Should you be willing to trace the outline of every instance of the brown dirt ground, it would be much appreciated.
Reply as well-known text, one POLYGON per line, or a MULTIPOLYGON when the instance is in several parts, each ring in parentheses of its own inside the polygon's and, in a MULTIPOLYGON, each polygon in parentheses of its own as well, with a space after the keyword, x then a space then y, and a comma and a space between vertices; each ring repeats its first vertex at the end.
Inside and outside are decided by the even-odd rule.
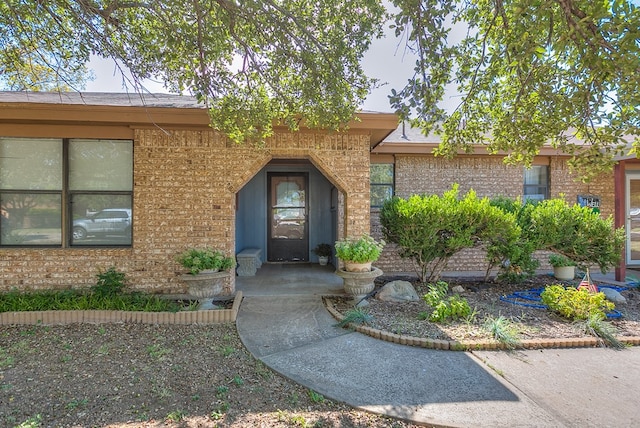
POLYGON ((0 326, 0 426, 5 427, 217 427, 399 427, 409 428, 415 425, 362 412, 324 398, 276 374, 251 356, 242 345, 233 324, 160 326, 135 324, 76 324, 65 326, 0 326))
MULTIPOLYGON (((464 287, 464 291, 459 294, 467 300, 473 311, 472 319, 439 324, 420 320, 420 314, 431 314, 431 308, 422 300, 416 302, 398 303, 383 302, 374 298, 370 300, 366 310, 372 317, 369 325, 378 329, 409 336, 448 340, 473 340, 490 339, 491 335, 485 325, 486 321, 501 316, 510 320, 518 339, 589 337, 579 324, 567 320, 547 310, 529 307, 499 300, 501 296, 508 296, 515 292, 540 288, 546 285, 559 283, 576 285, 579 281, 561 282, 548 275, 540 275, 518 284, 495 282, 486 283, 477 279, 461 278, 443 278, 449 285, 449 290, 456 286, 464 287)), ((620 292, 626 298, 627 303, 617 305, 616 309, 622 313, 622 318, 609 320, 610 324, 617 328, 619 337, 630 336, 640 337, 640 290, 635 287, 620 292)), ((400 279, 412 282, 419 296, 423 296, 429 288, 410 277, 397 277, 381 276, 376 281, 376 289, 392 280, 400 279)), ((334 300, 337 309, 343 314, 352 308, 351 304, 343 299, 334 300)), ((518 299, 523 303, 541 303, 518 299)))
MULTIPOLYGON (((276 374, 251 356, 242 345, 233 324, 174 326, 127 324, 75 324, 66 326, 0 326, 0 426, 49 427, 302 427, 379 428, 384 427, 413 428, 417 425, 365 413, 326 399, 276 374)), ((450 287, 461 285, 466 289, 462 294, 475 310, 475 320, 438 325, 418 319, 418 313, 429 310, 425 303, 390 304, 372 300, 369 310, 373 317, 373 326, 402 334, 452 339, 489 337, 482 326, 486 318, 502 315, 516 323, 521 338, 550 337, 576 337, 584 334, 573 324, 544 310, 527 308, 499 301, 501 295, 555 281, 547 277, 539 277, 525 284, 484 284, 477 281, 449 279, 450 287)), ((629 303, 617 307, 625 314, 621 320, 611 321, 623 335, 640 336, 640 291, 634 289, 622 292, 629 303)), ((416 284, 419 295, 424 294, 426 287, 416 284)))

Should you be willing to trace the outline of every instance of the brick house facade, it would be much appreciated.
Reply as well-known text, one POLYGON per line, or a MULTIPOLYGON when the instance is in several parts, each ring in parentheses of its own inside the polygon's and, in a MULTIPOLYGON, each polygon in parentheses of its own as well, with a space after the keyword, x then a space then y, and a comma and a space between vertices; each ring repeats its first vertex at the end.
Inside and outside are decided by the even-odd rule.
MULTIPOLYGON (((435 157, 429 153, 438 145, 438 139, 435 135, 423 136, 418 130, 405 128, 400 126, 379 145, 372 150, 371 164, 392 164, 394 173, 394 194, 400 197, 406 198, 414 194, 434 194, 441 195, 455 183, 459 183, 459 191, 462 196, 472 188, 479 197, 492 197, 502 196, 514 198, 523 196, 525 177, 523 166, 505 165, 502 156, 483 153, 479 148, 475 154, 459 154, 453 158, 435 157)), ((613 174, 601 176, 587 184, 581 182, 575 174, 571 172, 567 164, 568 157, 554 150, 544 149, 534 161, 534 165, 545 167, 547 171, 547 197, 562 197, 570 203, 576 203, 578 195, 596 195, 600 200, 600 211, 604 217, 615 214, 616 187, 613 174)), ((484 252, 479 250, 466 250, 451 258, 447 271, 475 271, 484 272, 487 266, 484 252)), ((400 259, 397 255, 395 246, 388 244, 376 265, 386 272, 416 272, 411 261, 400 259)), ((374 208, 371 215, 371 232, 377 238, 382 238, 382 233, 379 218, 379 211, 374 208)), ((540 254, 541 268, 549 268, 544 254, 540 254)))
MULTIPOLYGON (((383 113, 362 113, 345 133, 305 130, 293 132, 277 127, 273 136, 260 146, 231 144, 223 135, 211 129, 207 112, 190 98, 167 95, 139 97, 120 94, 0 93, 0 199, 3 211, 12 216, 0 226, 0 290, 86 287, 95 283, 95 274, 112 266, 126 273, 132 287, 164 293, 184 291, 184 284, 177 278, 181 270, 174 257, 186 248, 208 246, 234 254, 249 246, 262 249, 262 261, 281 261, 268 254, 273 220, 270 216, 271 177, 295 176, 309 184, 304 218, 308 228, 302 261, 316 262, 312 250, 316 244, 369 232, 380 239, 379 209, 371 204, 370 165, 391 165, 391 192, 402 197, 418 194, 441 194, 457 182, 462 195, 473 188, 479 196, 523 196, 526 184, 524 167, 505 165, 501 156, 478 152, 447 159, 430 155, 438 140, 398 126, 396 115, 383 113), (95 141, 128 142, 131 150, 130 187, 108 192, 99 186, 80 191, 73 188, 73 168, 69 167, 72 149, 95 141), (89 205, 85 200, 129 200, 132 228, 128 241, 112 246, 110 241, 76 241, 72 225, 89 205), (37 146, 42 140, 61 147, 60 188, 45 190, 16 189, 15 179, 1 170, 17 165, 15 152, 25 140, 37 146), (24 194, 57 198, 58 222, 49 227, 55 231, 58 240, 39 245, 9 240, 5 234, 13 223, 26 230, 33 222, 7 201, 24 194)), ((604 175, 585 185, 567 167, 567 156, 545 148, 533 163, 546 171, 545 197, 562 197, 574 203, 579 195, 595 195, 599 200, 602 215, 615 215, 616 224, 632 230, 633 224, 626 222, 633 207, 640 213, 640 163, 631 159, 621 160, 612 174, 604 175)), ((447 270, 483 271, 486 267, 482 251, 465 251, 451 260, 447 270)), ((386 272, 414 272, 412 264, 398 257, 392 244, 387 246, 376 265, 386 272)), ((629 240, 626 266, 640 260, 640 241, 635 254, 629 240)), ((236 290, 233 276, 226 286, 227 293, 236 290)), ((92 176, 88 167, 81 175, 92 176)), ((40 176, 39 185, 49 180, 40 176)), ((624 275, 624 264, 617 276, 624 275)), ((110 145, 102 156, 114 149, 110 145)))
MULTIPOLYGON (((131 193, 132 231, 129 242, 122 246, 100 245, 73 245, 76 241, 71 231, 74 191, 71 185, 51 192, 60 204, 62 221, 53 227, 55 234, 54 245, 27 245, 7 239, 0 247, 0 290, 78 287, 94 285, 96 272, 113 266, 126 273, 133 287, 160 292, 180 292, 185 287, 176 276, 181 270, 174 257, 186 248, 210 246, 234 255, 244 245, 236 241, 239 193, 250 180, 275 162, 280 171, 290 165, 310 171, 328 188, 334 186, 342 207, 335 211, 335 236, 317 236, 316 240, 332 240, 345 236, 369 232, 369 149, 395 128, 397 121, 393 114, 361 114, 348 131, 343 133, 305 130, 293 133, 285 129, 276 129, 275 135, 261 146, 235 145, 210 127, 207 112, 188 98, 172 96, 148 96, 143 100, 115 94, 48 94, 0 93, 0 143, 16 151, 27 138, 32 145, 50 139, 59 139, 64 152, 70 144, 82 145, 94 139, 132 142, 132 182, 131 193)), ((11 214, 11 196, 29 194, 27 190, 18 193, 0 173, 0 198, 4 194, 6 210, 11 214)), ((10 168, 14 157, 0 151, 0 162, 10 168)), ((227 285, 227 292, 234 291, 236 280, 232 277, 227 285)), ((73 173, 67 174, 65 165, 62 175, 71 182, 73 173)), ((96 196, 93 190, 75 198, 96 196)), ((24 216, 18 225, 27 230, 24 216)), ((18 210, 14 209, 12 221, 16 222, 18 210)), ((257 205, 247 209, 258 211, 257 205)))

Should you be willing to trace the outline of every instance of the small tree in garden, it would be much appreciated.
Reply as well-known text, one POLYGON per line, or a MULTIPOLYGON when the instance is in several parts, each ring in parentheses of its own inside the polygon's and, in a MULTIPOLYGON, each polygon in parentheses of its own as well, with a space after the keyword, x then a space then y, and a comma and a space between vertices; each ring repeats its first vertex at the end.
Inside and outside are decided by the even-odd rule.
POLYGON ((481 246, 495 248, 501 245, 511 245, 516 242, 519 234, 514 217, 490 205, 488 198, 478 199, 474 191, 470 191, 462 198, 458 198, 458 185, 454 184, 452 189, 444 193, 442 197, 435 195, 414 195, 407 199, 396 197, 386 202, 381 209, 380 217, 386 239, 400 246, 399 253, 401 257, 411 259, 415 262, 420 280, 424 282, 437 280, 452 256, 463 249, 481 246))
POLYGON ((581 207, 576 204, 571 206, 561 199, 553 199, 540 202, 531 212, 531 218, 530 239, 535 240, 538 249, 546 249, 563 255, 576 262, 577 266, 583 269, 592 265, 596 265, 604 272, 616 266, 620 261, 625 237, 623 228, 614 229, 612 218, 602 219, 600 214, 587 207, 581 207))

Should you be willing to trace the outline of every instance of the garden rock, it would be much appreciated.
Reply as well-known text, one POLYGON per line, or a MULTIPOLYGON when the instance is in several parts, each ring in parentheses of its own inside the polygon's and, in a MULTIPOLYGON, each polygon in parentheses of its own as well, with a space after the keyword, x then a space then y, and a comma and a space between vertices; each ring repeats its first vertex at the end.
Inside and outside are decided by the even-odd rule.
POLYGON ((399 302, 416 301, 420 300, 413 286, 409 281, 397 280, 388 283, 383 286, 376 296, 377 300, 392 302, 399 302))
POLYGON ((601 287, 599 291, 603 292, 608 300, 612 302, 617 304, 620 303, 626 303, 626 300, 624 296, 623 296, 617 291, 611 288, 607 287, 601 287))
POLYGON ((461 293, 465 292, 465 290, 463 286, 457 285, 452 288, 452 291, 456 293, 461 293))

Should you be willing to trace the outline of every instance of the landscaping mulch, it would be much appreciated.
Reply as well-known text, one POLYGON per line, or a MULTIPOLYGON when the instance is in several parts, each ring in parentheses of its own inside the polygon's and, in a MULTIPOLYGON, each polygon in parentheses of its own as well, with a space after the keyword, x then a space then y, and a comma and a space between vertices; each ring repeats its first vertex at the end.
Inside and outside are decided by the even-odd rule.
MULTIPOLYGON (((491 339, 491 334, 485 326, 487 321, 502 316, 509 320, 514 327, 520 340, 530 339, 569 338, 591 337, 578 324, 561 317, 550 311, 502 301, 501 297, 510 295, 515 292, 540 288, 550 284, 578 285, 579 280, 561 282, 549 275, 539 275, 520 283, 484 281, 476 278, 452 277, 443 279, 449 284, 449 291, 459 285, 465 290, 458 294, 468 301, 473 313, 470 318, 446 323, 435 323, 424 320, 424 315, 431 313, 431 308, 423 301, 400 303, 383 302, 374 298, 368 299, 369 304, 365 309, 371 317, 368 325, 376 329, 413 337, 455 341, 491 339)), ((619 337, 640 337, 640 290, 636 287, 620 292, 626 299, 627 303, 617 305, 616 309, 622 313, 622 318, 607 321, 617 328, 619 337)), ((393 280, 405 280, 412 283, 420 297, 428 292, 428 286, 409 276, 382 276, 376 279, 376 291, 386 283, 393 280)), ((332 298, 332 302, 342 315, 354 307, 348 299, 332 298)))

